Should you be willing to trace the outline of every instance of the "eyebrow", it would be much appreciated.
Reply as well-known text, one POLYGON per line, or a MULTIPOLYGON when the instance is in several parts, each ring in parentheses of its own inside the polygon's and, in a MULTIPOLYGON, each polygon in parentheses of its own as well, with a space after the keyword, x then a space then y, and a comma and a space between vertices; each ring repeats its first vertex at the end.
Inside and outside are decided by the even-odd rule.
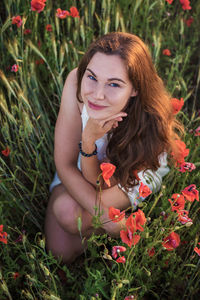
MULTIPOLYGON (((119 81, 125 84, 126 84, 126 82, 119 78, 109 78, 108 81, 119 81)), ((91 69, 87 68, 85 69, 92 73, 93 76, 98 77, 96 75, 91 69)))

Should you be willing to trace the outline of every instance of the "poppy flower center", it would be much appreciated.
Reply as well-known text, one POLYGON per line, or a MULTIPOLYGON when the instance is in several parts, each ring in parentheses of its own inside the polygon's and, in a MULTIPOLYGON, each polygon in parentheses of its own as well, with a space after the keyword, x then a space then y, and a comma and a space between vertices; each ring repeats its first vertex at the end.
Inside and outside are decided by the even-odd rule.
POLYGON ((173 238, 170 242, 175 249, 176 246, 176 242, 173 238))
POLYGON ((130 241, 133 237, 133 235, 131 231, 129 229, 128 232, 128 234, 127 234, 130 241))
POLYGON ((193 188, 195 187, 191 186, 188 190, 189 192, 193 191, 193 188))

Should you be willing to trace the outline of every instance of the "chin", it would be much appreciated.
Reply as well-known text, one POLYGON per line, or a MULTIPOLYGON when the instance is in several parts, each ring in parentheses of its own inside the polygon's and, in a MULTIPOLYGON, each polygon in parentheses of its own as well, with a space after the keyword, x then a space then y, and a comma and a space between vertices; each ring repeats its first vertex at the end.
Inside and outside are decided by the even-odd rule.
POLYGON ((104 119, 108 117, 109 117, 109 115, 102 112, 99 112, 98 110, 98 112, 90 110, 87 110, 88 116, 91 118, 99 120, 104 119))
POLYGON ((89 116, 90 117, 94 119, 100 120, 109 118, 110 117, 117 113, 121 112, 119 111, 115 111, 111 108, 113 107, 107 107, 101 110, 96 110, 91 108, 87 105, 86 104, 86 109, 89 116))

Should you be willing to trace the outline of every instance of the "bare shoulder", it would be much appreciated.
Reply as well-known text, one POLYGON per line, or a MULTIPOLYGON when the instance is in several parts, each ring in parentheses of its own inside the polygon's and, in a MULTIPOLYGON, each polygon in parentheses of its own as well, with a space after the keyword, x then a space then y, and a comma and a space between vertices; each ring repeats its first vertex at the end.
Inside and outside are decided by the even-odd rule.
POLYGON ((57 171, 59 171, 64 167, 62 166, 66 164, 70 161, 76 162, 78 154, 79 149, 78 148, 78 143, 81 138, 81 134, 82 124, 80 112, 78 105, 78 101, 76 95, 77 85, 76 72, 76 68, 69 73, 65 82, 62 94, 60 109, 58 115, 55 128, 54 153, 54 157, 56 165, 57 171))
POLYGON ((74 105, 73 104, 77 106, 79 110, 79 113, 83 112, 82 111, 83 103, 80 103, 77 98, 76 96, 77 86, 77 69, 79 68, 76 68, 71 71, 70 72, 67 77, 64 85, 62 97, 61 102, 61 106, 69 105, 69 101, 73 101, 74 102, 70 104, 74 105), (70 97, 66 97, 66 93, 68 95, 70 95, 70 97), (77 101, 74 101, 75 100, 77 101))
POLYGON ((67 101, 68 105, 70 101, 71 101, 75 102, 76 98, 77 83, 77 79, 76 75, 77 71, 77 67, 76 69, 73 69, 68 75, 65 81, 63 89, 61 101, 61 105, 64 105, 67 101), (72 96, 74 97, 68 97, 68 95, 72 96))
POLYGON ((77 81, 77 69, 79 68, 74 68, 76 69, 71 70, 68 75, 66 79, 66 80, 70 81, 71 79, 72 83, 74 82, 75 84, 77 81))

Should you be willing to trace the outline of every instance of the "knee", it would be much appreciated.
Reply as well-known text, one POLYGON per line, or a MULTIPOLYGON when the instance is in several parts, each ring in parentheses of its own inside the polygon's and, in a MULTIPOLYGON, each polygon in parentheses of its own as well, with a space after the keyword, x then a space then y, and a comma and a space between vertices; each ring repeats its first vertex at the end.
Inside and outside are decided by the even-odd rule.
POLYGON ((74 250, 72 253, 71 249, 67 249, 60 247, 58 246, 60 245, 55 245, 55 243, 50 244, 49 242, 46 246, 46 250, 50 252, 56 259, 64 263, 72 263, 75 259, 77 256, 74 250))
POLYGON ((75 202, 70 201, 70 199, 68 199, 67 195, 62 195, 54 201, 53 207, 52 209, 57 221, 59 224, 63 229, 64 230, 73 234, 78 234, 78 225, 77 221, 78 217, 78 207, 75 202))

